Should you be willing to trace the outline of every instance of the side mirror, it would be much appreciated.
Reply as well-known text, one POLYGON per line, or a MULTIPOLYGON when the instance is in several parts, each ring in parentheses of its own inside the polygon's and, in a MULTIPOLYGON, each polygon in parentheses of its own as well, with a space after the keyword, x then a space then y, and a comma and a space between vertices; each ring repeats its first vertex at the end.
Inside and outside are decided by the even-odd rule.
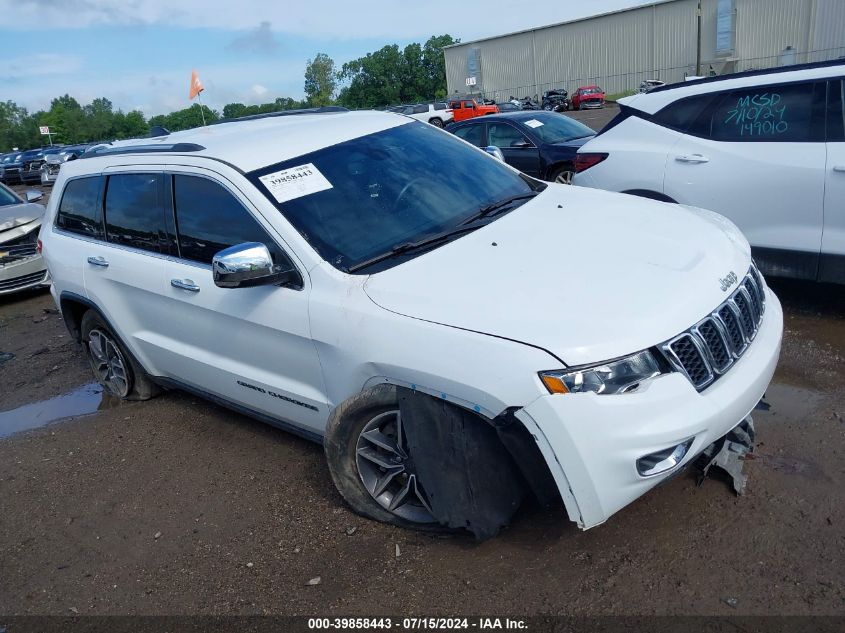
POLYGON ((503 162, 505 162, 504 156, 501 150, 498 147, 490 145, 482 149, 486 152, 495 158, 503 162))
POLYGON ((25 192, 25 201, 29 203, 37 202, 43 198, 43 193, 39 191, 33 190, 29 190, 25 192))
POLYGON ((513 148, 526 148, 531 147, 531 143, 525 140, 516 140, 512 142, 510 146, 513 148))
POLYGON ((274 265, 268 248, 263 243, 255 242, 247 242, 227 248, 214 255, 212 262, 212 272, 215 285, 222 288, 235 288, 279 284, 291 281, 297 276, 295 269, 283 271, 281 266, 274 265))

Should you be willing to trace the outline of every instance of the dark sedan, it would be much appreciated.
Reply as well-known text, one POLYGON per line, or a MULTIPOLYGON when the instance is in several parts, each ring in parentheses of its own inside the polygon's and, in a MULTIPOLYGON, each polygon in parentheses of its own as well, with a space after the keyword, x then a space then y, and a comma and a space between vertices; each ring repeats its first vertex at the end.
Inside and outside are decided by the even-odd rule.
POLYGON ((479 147, 497 146, 501 151, 506 162, 526 174, 545 180, 571 185, 576 151, 596 134, 594 130, 563 114, 544 111, 522 111, 490 115, 450 125, 447 129, 458 137, 479 147))

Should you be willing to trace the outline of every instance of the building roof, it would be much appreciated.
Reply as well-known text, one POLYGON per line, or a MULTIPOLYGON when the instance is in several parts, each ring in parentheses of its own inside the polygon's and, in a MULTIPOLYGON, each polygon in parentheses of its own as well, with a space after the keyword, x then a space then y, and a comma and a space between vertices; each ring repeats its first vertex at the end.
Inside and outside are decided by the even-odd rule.
POLYGON ((507 33, 483 37, 468 41, 450 45, 443 47, 443 50, 453 48, 462 47, 500 38, 553 28, 565 25, 578 23, 612 15, 619 14, 678 1, 679 0, 654 0, 630 7, 606 12, 584 17, 566 21, 524 29, 507 33))

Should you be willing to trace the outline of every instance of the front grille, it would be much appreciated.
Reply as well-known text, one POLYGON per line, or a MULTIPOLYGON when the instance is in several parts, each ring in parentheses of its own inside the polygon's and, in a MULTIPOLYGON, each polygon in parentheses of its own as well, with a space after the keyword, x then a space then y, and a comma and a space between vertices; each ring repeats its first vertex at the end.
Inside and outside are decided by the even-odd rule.
POLYGON ((753 264, 749 271, 731 296, 711 313, 694 326, 659 347, 673 368, 686 376, 698 391, 702 391, 730 369, 744 353, 756 335, 765 309, 765 295, 762 278, 753 264))
POLYGON ((0 292, 22 288, 42 281, 46 278, 47 272, 46 270, 10 279, 0 281, 0 292))
POLYGON ((4 243, 0 243, 0 266, 31 257, 37 255, 37 241, 39 229, 35 229, 24 235, 4 243))

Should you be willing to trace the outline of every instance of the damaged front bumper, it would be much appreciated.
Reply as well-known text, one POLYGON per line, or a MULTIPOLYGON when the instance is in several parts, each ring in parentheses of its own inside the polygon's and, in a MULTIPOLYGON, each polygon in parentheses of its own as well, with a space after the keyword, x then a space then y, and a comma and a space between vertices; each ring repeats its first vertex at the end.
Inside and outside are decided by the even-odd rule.
POLYGON ((556 482, 571 519, 584 529, 601 524, 613 514, 690 463, 711 444, 724 436, 746 418, 764 394, 774 373, 780 350, 783 321, 782 309, 775 295, 767 290, 766 312, 756 337, 750 347, 722 378, 700 393, 679 373, 666 374, 646 382, 635 392, 611 396, 586 393, 542 396, 515 414, 534 436, 556 482), (684 454, 669 468, 650 476, 641 475, 636 464, 641 458, 686 444, 684 454))

